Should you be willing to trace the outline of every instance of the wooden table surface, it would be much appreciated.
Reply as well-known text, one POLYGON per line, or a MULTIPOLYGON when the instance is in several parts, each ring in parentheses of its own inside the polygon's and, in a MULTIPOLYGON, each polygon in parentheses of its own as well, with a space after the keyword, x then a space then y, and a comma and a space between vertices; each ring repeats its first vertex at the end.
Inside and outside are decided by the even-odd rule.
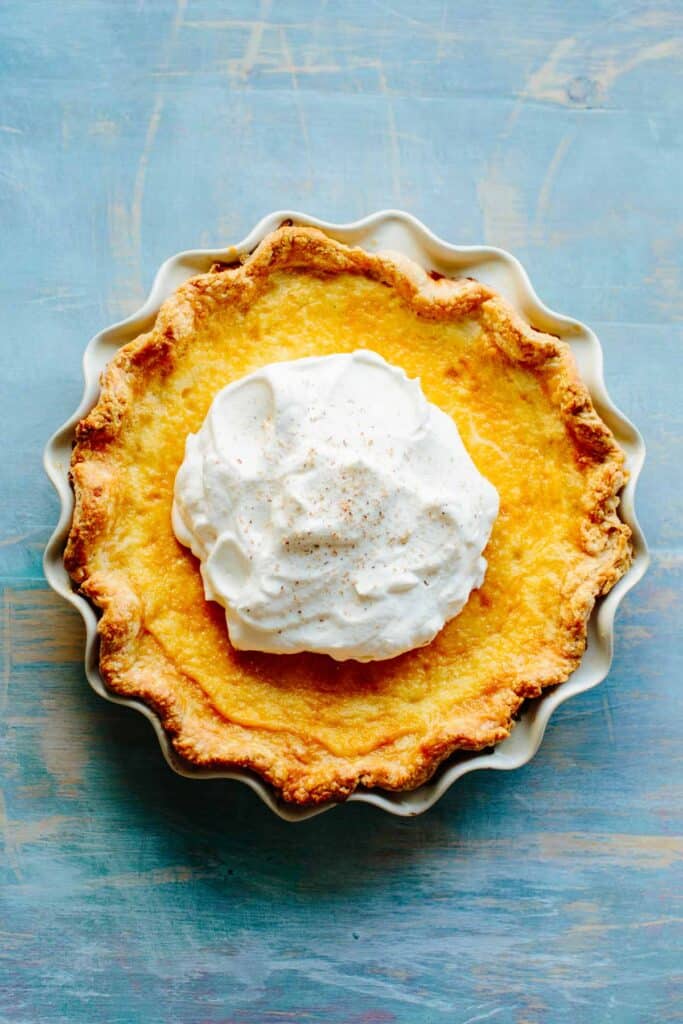
POLYGON ((2 825, 4 853, 0 909, 0 1018, 8 1024, 280 1024, 287 1022, 507 1024, 668 1022, 681 1019, 681 524, 683 520, 681 447, 683 6, 679 3, 563 2, 291 2, 5 0, 0 7, 0 290, 2 301, 0 572, 2 587, 2 825), (84 682, 81 620, 44 584, 40 554, 57 516, 57 502, 39 464, 44 440, 73 410, 81 394, 81 355, 90 334, 139 305, 161 260, 180 249, 236 242, 267 211, 288 206, 341 222, 390 205, 410 210, 448 240, 506 246, 520 256, 545 302, 591 323, 603 341, 608 386, 617 402, 643 429, 649 449, 638 506, 653 555, 652 569, 619 613, 614 669, 604 684, 560 709, 534 762, 517 772, 471 774, 420 820, 399 820, 354 804, 298 826, 281 823, 239 783, 185 781, 168 771, 149 725, 137 714, 99 701, 84 682))

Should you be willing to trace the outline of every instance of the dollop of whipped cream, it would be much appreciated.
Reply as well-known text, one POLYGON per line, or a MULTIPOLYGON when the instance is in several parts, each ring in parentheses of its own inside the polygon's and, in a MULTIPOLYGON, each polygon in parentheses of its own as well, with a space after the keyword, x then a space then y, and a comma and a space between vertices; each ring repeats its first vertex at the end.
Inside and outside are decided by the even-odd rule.
POLYGON ((172 519, 176 537, 199 558, 206 597, 224 606, 231 644, 237 648, 275 653, 316 652, 361 661, 387 659, 430 642, 446 623, 463 608, 472 590, 482 584, 487 564, 482 555, 498 511, 498 492, 474 467, 452 419, 424 397, 420 384, 370 350, 310 358, 268 365, 218 392, 199 431, 187 437, 185 457, 176 477, 172 519))

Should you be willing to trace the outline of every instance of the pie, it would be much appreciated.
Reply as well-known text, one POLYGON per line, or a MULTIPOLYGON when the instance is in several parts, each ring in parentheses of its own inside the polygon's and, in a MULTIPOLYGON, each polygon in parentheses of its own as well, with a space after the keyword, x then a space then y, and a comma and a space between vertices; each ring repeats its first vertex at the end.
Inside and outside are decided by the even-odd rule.
POLYGON ((151 330, 121 348, 102 376, 100 400, 78 426, 70 473, 76 504, 64 561, 76 587, 99 608, 100 670, 108 689, 143 702, 156 712, 181 759, 195 766, 250 769, 269 782, 284 800, 303 805, 345 799, 359 786, 400 790, 418 787, 453 751, 482 749, 506 738, 522 702, 567 679, 583 657, 589 616, 598 596, 607 592, 631 564, 630 529, 619 519, 619 493, 625 481, 624 454, 595 410, 566 343, 527 324, 503 299, 475 279, 450 280, 394 254, 376 255, 335 242, 319 230, 286 224, 266 237, 252 254, 187 281, 164 303, 151 330), (323 654, 270 654, 234 650, 229 641, 223 608, 205 599, 197 559, 176 540, 171 523, 172 490, 188 434, 199 429, 215 394, 228 384, 271 362, 350 351, 368 348, 420 380, 426 397, 452 416, 475 466, 499 491, 500 509, 485 555, 489 566, 483 584, 429 645, 383 662, 335 661, 323 654))

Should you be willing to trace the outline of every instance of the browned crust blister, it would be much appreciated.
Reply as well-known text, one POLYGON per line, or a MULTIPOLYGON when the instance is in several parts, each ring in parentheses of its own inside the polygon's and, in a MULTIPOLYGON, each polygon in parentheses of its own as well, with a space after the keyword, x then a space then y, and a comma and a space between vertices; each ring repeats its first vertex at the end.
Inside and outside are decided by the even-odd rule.
POLYGON ((152 330, 124 346, 104 371, 98 403, 78 426, 70 473, 76 501, 64 562, 76 586, 103 611, 99 624, 101 672, 108 689, 143 701, 157 713, 177 752, 191 764, 215 768, 248 768, 263 776, 288 800, 302 805, 346 798, 357 786, 411 789, 430 777, 441 762, 457 749, 477 750, 505 739, 521 702, 569 676, 584 652, 588 619, 597 596, 608 591, 631 564, 630 531, 617 514, 619 492, 626 479, 623 453, 595 410, 566 343, 532 328, 497 295, 478 281, 435 279, 400 255, 376 255, 335 242, 316 229, 285 226, 269 235, 244 262, 187 280, 162 306, 152 330), (391 286, 418 315, 441 321, 477 312, 482 325, 510 359, 533 369, 544 381, 572 438, 586 481, 585 516, 581 541, 587 556, 586 567, 566 582, 561 612, 566 632, 565 647, 539 665, 538 676, 513 685, 492 683, 490 693, 459 707, 457 717, 428 738, 352 758, 334 757, 314 743, 239 726, 222 719, 198 685, 184 677, 143 629, 141 600, 121 570, 106 568, 106 557, 100 559, 109 523, 116 517, 114 453, 125 413, 144 386, 150 367, 170 371, 183 348, 190 343, 197 323, 221 304, 232 303, 246 310, 273 271, 293 268, 326 275, 349 273, 363 275, 391 286))

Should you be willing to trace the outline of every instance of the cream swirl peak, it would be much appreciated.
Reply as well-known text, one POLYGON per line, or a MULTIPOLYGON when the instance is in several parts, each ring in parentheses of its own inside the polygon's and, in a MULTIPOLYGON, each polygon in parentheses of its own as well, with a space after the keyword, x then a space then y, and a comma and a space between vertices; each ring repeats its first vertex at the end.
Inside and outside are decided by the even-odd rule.
POLYGON ((498 493, 473 465, 452 419, 425 398, 420 384, 373 352, 361 350, 352 353, 310 358, 268 365, 222 389, 216 396, 198 433, 188 435, 185 457, 176 477, 172 516, 175 536, 199 558, 206 597, 224 606, 231 644, 236 648, 276 653, 315 652, 362 661, 387 659, 430 642, 447 621, 459 613, 473 589, 482 584, 487 564, 482 555, 498 511, 498 493))

